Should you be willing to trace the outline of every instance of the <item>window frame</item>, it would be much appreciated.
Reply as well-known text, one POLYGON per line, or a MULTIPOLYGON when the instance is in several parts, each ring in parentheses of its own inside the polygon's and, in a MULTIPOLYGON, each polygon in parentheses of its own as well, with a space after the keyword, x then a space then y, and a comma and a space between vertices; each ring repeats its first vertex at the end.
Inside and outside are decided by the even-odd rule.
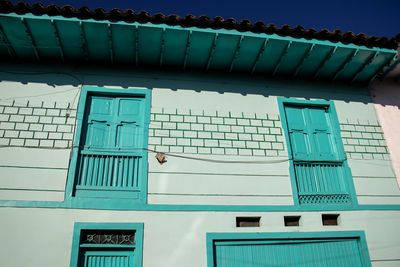
POLYGON ((134 266, 142 267, 143 258, 143 235, 144 223, 87 223, 75 222, 74 226, 72 243, 71 250, 70 267, 77 267, 80 254, 80 245, 81 235, 84 230, 131 230, 135 231, 135 243, 131 246, 135 252, 135 262, 134 266))
POLYGON ((150 122, 151 94, 151 90, 138 88, 120 89, 109 88, 94 86, 83 86, 81 90, 80 96, 78 104, 73 145, 68 171, 65 195, 65 200, 80 199, 92 199, 101 200, 105 199, 116 200, 121 199, 132 202, 143 204, 147 202, 148 155, 146 150, 141 153, 142 158, 140 174, 138 178, 139 182, 138 198, 124 198, 123 195, 118 196, 118 192, 109 192, 103 196, 101 196, 101 189, 95 197, 88 196, 82 197, 78 197, 74 195, 76 184, 77 167, 79 152, 79 148, 81 145, 82 134, 84 134, 83 127, 84 120, 87 103, 87 99, 89 95, 101 95, 113 97, 114 96, 139 97, 144 98, 145 114, 143 114, 144 128, 142 143, 144 148, 148 148, 148 137, 149 133, 148 126, 150 122))
POLYGON ((337 145, 336 148, 338 152, 335 160, 308 161, 311 162, 337 162, 343 164, 345 175, 344 183, 348 190, 348 193, 351 199, 351 204, 345 206, 358 206, 358 204, 352 176, 350 168, 349 168, 340 131, 340 126, 335 107, 334 102, 329 100, 310 100, 298 99, 282 97, 278 97, 278 106, 281 118, 282 125, 285 135, 286 146, 287 148, 289 160, 289 171, 291 183, 294 205, 301 207, 311 206, 314 207, 325 205, 324 208, 342 209, 345 205, 341 204, 300 204, 295 171, 294 161, 288 127, 286 114, 285 110, 285 106, 317 107, 328 107, 329 117, 332 129, 332 133, 335 139, 337 145))

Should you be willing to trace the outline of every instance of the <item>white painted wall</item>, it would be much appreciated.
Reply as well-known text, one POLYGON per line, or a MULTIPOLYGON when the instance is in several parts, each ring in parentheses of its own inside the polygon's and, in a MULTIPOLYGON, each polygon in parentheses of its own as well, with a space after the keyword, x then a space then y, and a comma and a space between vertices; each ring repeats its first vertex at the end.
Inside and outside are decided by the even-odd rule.
POLYGON ((57 209, 23 208, 0 208, 1 225, 0 234, 4 241, 0 251, 3 266, 12 267, 28 266, 32 267, 69 266, 74 222, 144 222, 143 267, 166 267, 185 266, 202 267, 206 266, 206 233, 211 232, 226 233, 253 232, 308 232, 331 231, 365 231, 369 251, 373 266, 396 266, 400 264, 398 257, 400 252, 398 223, 400 219, 400 211, 353 211, 331 212, 340 214, 338 226, 322 226, 321 219, 321 212, 174 212, 148 212, 57 209), (261 216, 261 226, 256 228, 236 228, 235 223, 235 216, 261 216), (289 215, 301 215, 300 227, 284 227, 283 222, 283 217, 289 215))
POLYGON ((400 91, 400 84, 391 79, 387 79, 383 81, 375 80, 370 86, 377 114, 381 123, 391 156, 393 167, 396 174, 398 185, 400 185, 400 138, 399 140, 400 132, 400 91))

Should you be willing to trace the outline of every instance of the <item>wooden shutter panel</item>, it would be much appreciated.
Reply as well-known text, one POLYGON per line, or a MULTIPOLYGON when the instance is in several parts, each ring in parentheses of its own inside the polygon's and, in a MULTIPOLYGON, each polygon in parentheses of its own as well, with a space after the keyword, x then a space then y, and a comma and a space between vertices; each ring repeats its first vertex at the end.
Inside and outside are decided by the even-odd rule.
POLYGON ((309 125, 312 135, 312 141, 314 144, 314 154, 317 160, 334 160, 338 158, 337 153, 337 145, 336 141, 332 132, 332 126, 329 117, 329 113, 327 109, 323 107, 315 107, 311 108, 308 108, 309 116, 309 125))
POLYGON ((144 145, 142 143, 144 131, 144 123, 142 114, 144 113, 144 99, 140 98, 121 98, 115 100, 118 101, 118 113, 116 118, 117 130, 117 142, 116 146, 119 148, 140 148, 144 145))
POLYGON ((86 134, 84 142, 84 147, 99 148, 104 148, 109 147, 112 128, 111 130, 113 107, 113 99, 109 97, 97 96, 89 96, 88 102, 89 106, 86 116, 87 117, 86 134))
POLYGON ((295 160, 313 160, 312 147, 312 137, 309 132, 307 126, 307 116, 305 107, 291 106, 286 106, 285 111, 287 120, 289 135, 293 158, 295 160))
POLYGON ((133 263, 133 252, 129 251, 85 251, 85 258, 84 267, 131 267, 133 263))

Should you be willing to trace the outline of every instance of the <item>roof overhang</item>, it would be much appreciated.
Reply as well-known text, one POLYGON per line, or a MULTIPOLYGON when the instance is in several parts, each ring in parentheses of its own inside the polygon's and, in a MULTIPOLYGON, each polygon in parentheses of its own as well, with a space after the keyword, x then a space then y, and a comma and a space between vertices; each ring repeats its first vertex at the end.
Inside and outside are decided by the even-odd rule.
POLYGON ((357 82, 368 82, 397 56, 396 50, 312 39, 298 38, 261 33, 245 32, 234 30, 175 26, 151 23, 102 21, 90 19, 86 20, 56 16, 26 14, 22 15, 12 13, 0 15, 0 57, 12 59, 31 59, 39 61, 54 60, 63 62, 82 61, 110 64, 127 64, 133 66, 151 66, 161 68, 199 69, 207 71, 216 70, 228 72, 241 72, 271 76, 283 76, 291 78, 320 79, 332 81, 357 82))

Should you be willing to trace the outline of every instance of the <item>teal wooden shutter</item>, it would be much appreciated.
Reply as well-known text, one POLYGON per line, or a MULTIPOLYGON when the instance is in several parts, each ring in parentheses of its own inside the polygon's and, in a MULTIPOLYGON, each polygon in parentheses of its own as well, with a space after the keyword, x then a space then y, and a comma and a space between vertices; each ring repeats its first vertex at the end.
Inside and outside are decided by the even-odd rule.
POLYGON ((358 239, 312 239, 308 240, 259 240, 237 241, 219 241, 215 242, 215 267, 223 267, 227 266, 244 267, 291 266, 318 267, 322 266, 327 267, 351 267, 364 266, 358 239))
POLYGON ((332 132, 332 127, 328 110, 328 107, 312 107, 307 109, 309 116, 309 120, 308 124, 312 135, 312 139, 314 151, 315 160, 334 160, 338 158, 337 153, 337 145, 336 141, 332 132))
POLYGON ((133 98, 117 98, 116 101, 118 105, 117 115, 116 118, 117 130, 116 147, 121 149, 138 148, 142 148, 143 146, 144 122, 143 116, 144 110, 144 103, 143 99, 133 98))
POLYGON ((346 182, 348 169, 343 163, 312 162, 311 162, 293 162, 296 177, 297 191, 300 204, 348 204, 352 202, 348 191, 348 187, 346 182))
POLYGON ((143 138, 145 129, 144 120, 145 107, 144 106, 144 98, 139 97, 89 96, 88 97, 81 144, 83 145, 79 152, 78 163, 77 181, 75 191, 76 196, 102 197, 107 196, 125 198, 138 198, 139 194, 140 183, 141 163, 144 152, 143 138))
POLYGON ((84 263, 83 267, 134 267, 134 256, 133 251, 86 251, 84 257, 84 263))
POLYGON ((290 141, 293 159, 300 160, 310 160, 314 158, 313 152, 313 148, 312 137, 308 128, 307 110, 305 108, 297 106, 287 106, 285 109, 288 127, 290 141))
POLYGON ((109 147, 109 141, 112 136, 111 129, 113 121, 113 105, 114 103, 112 98, 107 97, 93 96, 89 96, 88 101, 88 107, 86 113, 86 121, 85 128, 86 134, 85 138, 84 143, 85 148, 104 148, 109 147))

